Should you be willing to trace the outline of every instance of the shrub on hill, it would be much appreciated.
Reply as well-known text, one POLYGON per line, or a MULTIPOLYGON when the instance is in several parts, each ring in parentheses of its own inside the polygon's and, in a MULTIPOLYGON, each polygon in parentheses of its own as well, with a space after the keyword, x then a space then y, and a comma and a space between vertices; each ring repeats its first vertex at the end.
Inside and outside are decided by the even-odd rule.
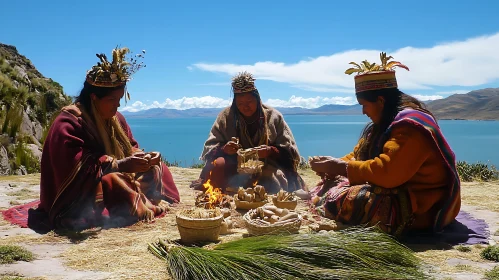
POLYGON ((474 163, 468 163, 465 161, 457 161, 457 170, 461 180, 464 182, 479 181, 493 181, 499 179, 499 173, 495 166, 486 164, 480 162, 474 163))

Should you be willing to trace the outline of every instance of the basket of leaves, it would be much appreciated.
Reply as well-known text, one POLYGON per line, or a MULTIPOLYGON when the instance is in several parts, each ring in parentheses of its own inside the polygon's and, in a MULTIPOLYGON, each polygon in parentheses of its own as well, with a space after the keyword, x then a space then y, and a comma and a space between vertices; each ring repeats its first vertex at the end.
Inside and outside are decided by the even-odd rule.
POLYGON ((297 197, 291 192, 287 192, 282 189, 278 192, 278 193, 272 196, 272 198, 273 204, 279 208, 285 208, 290 210, 294 210, 296 208, 298 201, 297 197))
POLYGON ((224 216, 218 207, 212 210, 199 208, 194 208, 181 211, 176 215, 177 228, 178 228, 182 242, 185 243, 208 242, 217 241, 219 237, 221 226, 224 216))
POLYGON ((268 201, 268 197, 266 191, 264 187, 260 185, 256 185, 254 188, 250 188, 244 189, 243 187, 239 187, 237 194, 234 195, 234 202, 237 209, 246 209, 244 210, 253 209, 265 205, 268 201))
POLYGON ((302 218, 300 215, 293 211, 286 209, 279 208, 273 205, 267 205, 248 211, 243 217, 243 219, 249 235, 257 236, 260 235, 276 234, 291 233, 298 233, 302 222, 302 218))
POLYGON ((258 148, 251 148, 247 149, 239 149, 237 152, 237 172, 244 174, 253 174, 260 173, 264 164, 263 162, 259 160, 258 152, 258 148))

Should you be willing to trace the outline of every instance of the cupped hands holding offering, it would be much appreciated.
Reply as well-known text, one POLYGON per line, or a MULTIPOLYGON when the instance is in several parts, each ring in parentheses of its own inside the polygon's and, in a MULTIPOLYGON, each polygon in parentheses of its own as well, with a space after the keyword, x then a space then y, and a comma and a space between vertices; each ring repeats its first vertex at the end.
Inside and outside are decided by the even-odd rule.
POLYGON ((136 173, 145 172, 150 169, 150 165, 148 160, 143 156, 138 155, 134 155, 121 159, 117 161, 118 166, 118 170, 121 172, 130 173, 136 173))
POLYGON ((142 151, 138 151, 131 156, 120 160, 118 160, 118 168, 120 172, 135 173, 145 172, 148 170, 154 165, 159 165, 161 161, 161 156, 159 152, 149 152, 147 153, 142 151))
POLYGON ((312 170, 316 172, 318 175, 323 176, 331 177, 342 176, 347 176, 347 162, 340 159, 328 156, 315 156, 317 157, 310 158, 309 161, 312 170))
POLYGON ((158 152, 151 152, 146 155, 146 158, 148 154, 149 156, 149 162, 151 166, 155 165, 159 165, 161 161, 161 154, 158 152))

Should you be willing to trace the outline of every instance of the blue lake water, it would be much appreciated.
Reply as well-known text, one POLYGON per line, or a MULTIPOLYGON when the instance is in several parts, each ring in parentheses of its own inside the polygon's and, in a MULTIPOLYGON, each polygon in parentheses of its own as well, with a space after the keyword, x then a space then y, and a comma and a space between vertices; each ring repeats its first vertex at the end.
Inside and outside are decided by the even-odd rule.
MULTIPOLYGON (((154 118, 140 119, 128 118, 127 120, 139 145, 147 151, 154 150, 161 152, 164 157, 171 162, 175 161, 180 162, 181 166, 189 166, 197 162, 208 134, 216 117, 201 117, 199 118, 154 118)), ((367 117, 358 115, 352 116, 342 116, 286 115, 285 119, 294 134, 300 153, 304 157, 319 155, 329 155, 339 157, 351 152, 357 141, 362 129, 368 121, 367 117)), ((496 147, 499 143, 499 121, 475 121, 453 120, 440 120, 439 124, 451 147, 456 154, 457 160, 464 160, 470 162, 484 162, 499 166, 499 151, 496 147)))

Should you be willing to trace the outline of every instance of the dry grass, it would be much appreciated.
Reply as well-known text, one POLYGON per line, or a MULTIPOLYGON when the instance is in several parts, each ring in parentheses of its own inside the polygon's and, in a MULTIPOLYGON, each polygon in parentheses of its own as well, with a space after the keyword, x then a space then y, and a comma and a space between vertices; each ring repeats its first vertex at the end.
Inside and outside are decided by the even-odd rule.
POLYGON ((7 221, 3 219, 0 219, 0 226, 4 226, 9 225, 11 224, 7 221))
MULTIPOLYGON (((101 230, 97 229, 69 235, 62 232, 53 232, 43 235, 26 235, 7 237, 0 240, 0 244, 24 243, 33 244, 42 243, 47 244, 58 243, 73 244, 69 249, 61 254, 65 265, 75 270, 91 270, 107 272, 112 272, 112 279, 166 279, 168 275, 165 263, 147 251, 147 243, 154 242, 159 238, 168 239, 178 239, 179 235, 176 225, 174 213, 179 210, 194 206, 195 193, 188 187, 191 181, 198 178, 201 169, 189 169, 174 167, 170 167, 175 181, 180 192, 182 202, 179 206, 172 207, 168 215, 151 223, 138 223, 130 227, 101 230)), ((415 253, 429 264, 438 266, 444 272, 469 271, 470 267, 466 265, 451 266, 446 263, 451 258, 465 259, 470 261, 483 262, 479 254, 482 249, 477 246, 473 246, 470 252, 462 252, 456 249, 446 250, 431 250, 415 253)), ((479 206, 494 211, 499 211, 499 194, 495 191, 499 183, 463 183, 462 194, 464 204, 479 206)), ((39 175, 34 175, 27 178, 19 176, 0 177, 0 183, 4 182, 39 184, 39 175)), ((319 179, 311 169, 300 170, 300 173, 309 187, 313 187, 319 179)), ((245 230, 240 230, 233 234, 222 237, 222 242, 229 240, 240 238, 245 230)), ((485 273, 483 269, 471 268, 478 273, 485 273)), ((305 210, 305 206, 301 204, 299 208, 305 210)))
POLYGON ((425 262, 434 266, 437 266, 441 271, 445 273, 462 272, 475 272, 481 274, 485 272, 485 269, 473 267, 472 271, 467 265, 457 265, 453 266, 448 264, 448 260, 453 259, 461 259, 470 261, 475 262, 482 263, 487 262, 480 257, 480 253, 486 246, 476 245, 474 246, 469 246, 471 251, 467 252, 463 252, 459 250, 455 247, 451 249, 447 250, 437 250, 433 249, 427 250, 420 252, 416 252, 416 255, 422 259, 424 263, 425 262))
POLYGON ((15 184, 24 183, 31 185, 38 185, 40 181, 40 174, 38 173, 34 173, 36 174, 32 174, 21 176, 17 175, 7 176, 0 176, 0 183, 4 182, 17 183, 15 184))
POLYGON ((0 280, 43 280, 48 279, 43 277, 27 278, 25 277, 20 274, 16 273, 8 273, 6 274, 0 274, 0 280))
POLYGON ((0 275, 0 280, 47 280, 50 278, 42 277, 29 277, 27 278, 23 276, 9 275, 0 275))
POLYGON ((8 197, 9 196, 15 197, 19 200, 35 199, 39 197, 39 193, 24 187, 23 189, 7 192, 8 197))
MULTIPOLYGON (((15 244, 65 244, 76 243, 74 238, 70 236, 56 233, 52 231, 46 234, 40 235, 36 234, 24 235, 16 235, 5 237, 0 239, 0 245, 15 244)), ((91 238, 90 236, 85 239, 91 238)))
MULTIPOLYGON (((79 270, 97 270, 107 272, 113 272, 113 276, 117 279, 164 279, 169 277, 165 263, 150 253, 147 248, 148 243, 156 242, 158 238, 175 240, 180 238, 173 213, 194 205, 195 193, 187 186, 199 176, 200 169, 187 169, 170 167, 181 196, 182 204, 171 208, 170 214, 149 224, 141 222, 126 228, 116 228, 101 231, 96 238, 88 239, 72 247, 62 254, 66 265, 71 268, 79 270)), ((225 239, 233 239, 242 236, 242 231, 221 237, 225 239)))
POLYGON ((298 172, 305 182, 308 188, 310 189, 312 188, 319 182, 320 178, 320 177, 316 175, 314 171, 311 171, 313 170, 309 168, 307 169, 300 169, 299 172, 298 172))
MULTIPOLYGON (((107 272, 113 272, 115 279, 165 279, 168 274, 164 261, 160 260, 149 252, 147 248, 148 243, 155 242, 160 238, 177 239, 180 237, 176 227, 175 215, 169 214, 163 218, 155 220, 153 223, 144 223, 140 222, 127 228, 115 228, 101 231, 95 238, 91 238, 73 246, 67 251, 62 254, 66 265, 71 268, 79 270, 97 270, 107 272)), ((193 191, 188 188, 191 181, 196 179, 199 174, 199 170, 193 170, 170 167, 175 181, 180 192, 182 204, 171 208, 171 213, 188 205, 194 205, 195 196, 193 191)))
MULTIPOLYGON (((442 272, 473 272, 483 274, 486 270, 481 268, 471 267, 468 265, 459 265, 453 266, 446 263, 450 259, 462 259, 477 262, 487 262, 480 257, 480 252, 486 247, 478 245, 476 246, 471 246, 471 252, 462 252, 454 248, 450 250, 429 250, 416 253, 422 260, 440 268, 442 272)), ((461 190, 462 203, 467 205, 476 206, 494 212, 499 212, 499 194, 497 191, 499 188, 499 182, 463 182, 461 190)))
POLYGON ((163 279, 168 274, 165 263, 147 251, 147 242, 155 242, 159 237, 175 239, 179 237, 176 230, 174 215, 168 215, 167 217, 158 220, 152 224, 145 224, 139 223, 127 228, 119 228, 101 231, 97 238, 89 239, 73 246, 67 251, 62 254, 65 263, 68 267, 79 270, 97 270, 107 272, 112 272, 116 279, 163 279))
POLYGON ((462 183, 462 190, 461 194, 463 202, 468 205, 477 206, 495 212, 499 212, 499 182, 476 182, 462 183))

